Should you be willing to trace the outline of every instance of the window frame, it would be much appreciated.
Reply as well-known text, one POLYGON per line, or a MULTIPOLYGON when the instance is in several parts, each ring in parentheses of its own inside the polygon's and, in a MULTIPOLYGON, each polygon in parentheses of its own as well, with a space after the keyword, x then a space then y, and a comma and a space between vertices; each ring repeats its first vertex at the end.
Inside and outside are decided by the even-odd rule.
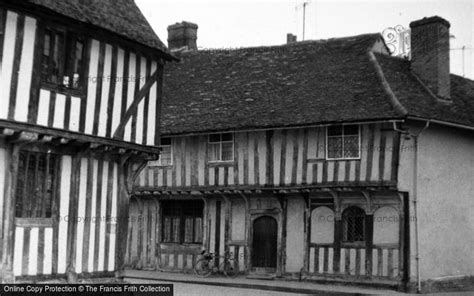
POLYGON ((61 159, 60 155, 50 151, 44 152, 45 151, 27 150, 20 150, 18 158, 18 167, 15 179, 15 204, 14 202, 16 224, 30 224, 46 226, 51 225, 56 214, 55 209, 59 197, 60 175, 60 167, 61 159), (41 211, 45 214, 40 216, 34 215, 24 215, 25 210, 24 205, 25 200, 31 202, 33 198, 42 202, 41 211), (32 155, 36 158, 34 170, 34 184, 33 189, 28 186, 29 162, 32 155), (45 167, 44 171, 39 172, 40 157, 44 157, 44 163, 45 167), (21 171, 21 160, 20 159, 23 155, 26 157, 24 171, 21 171), (45 197, 46 191, 50 191, 49 210, 49 216, 47 207, 48 203, 45 197), (42 186, 42 192, 38 193, 34 188, 38 188, 38 181, 42 186), (19 185, 21 175, 24 177, 22 186, 19 185), (48 179, 51 183, 51 189, 47 187, 48 179), (39 180, 41 174, 47 177, 39 180), (51 172, 51 179, 47 178, 51 172), (52 168, 49 166, 53 162, 52 168), (31 196, 26 199, 25 196, 31 196), (29 188, 31 192, 27 192, 29 188), (19 190, 23 191, 20 194, 19 190), (17 208, 20 204, 20 209, 17 208), (20 210, 20 215, 17 214, 20 210))
POLYGON ((45 23, 42 30, 38 30, 38 34, 43 34, 37 38, 42 39, 39 59, 40 57, 40 79, 42 86, 48 89, 68 93, 73 93, 79 95, 85 92, 86 79, 85 75, 87 66, 87 54, 89 41, 87 36, 68 29, 66 27, 50 23, 45 23), (45 56, 45 48, 46 36, 49 32, 50 38, 49 53, 48 64, 55 60, 50 56, 55 54, 56 40, 56 36, 62 36, 62 41, 58 49, 58 61, 59 65, 58 69, 57 82, 51 81, 51 73, 44 73, 45 56), (74 88, 74 75, 77 59, 76 52, 78 43, 82 43, 82 55, 80 56, 79 75, 78 86, 74 88), (67 87, 63 82, 67 76, 69 80, 69 84, 67 87))
POLYGON ((235 161, 235 133, 231 132, 225 132, 223 133, 213 133, 208 135, 207 149, 208 153, 208 162, 211 163, 231 163, 235 161), (232 156, 230 160, 222 160, 223 153, 223 149, 222 148, 224 143, 232 143, 232 156), (219 154, 219 160, 211 160, 209 151, 211 146, 209 145, 216 145, 214 144, 219 144, 220 153, 219 154), (224 141, 222 140, 222 136, 226 134, 228 134, 232 135, 232 140, 230 141, 224 141), (218 142, 211 142, 211 136, 213 136, 214 135, 219 135, 220 137, 220 141, 218 142))
MULTIPOLYGON (((201 245, 204 241, 204 202, 197 200, 166 200, 161 202, 160 209, 161 207, 161 228, 162 234, 160 243, 164 244, 187 245, 201 245), (165 219, 168 217, 179 217, 178 241, 165 241, 166 226, 165 219), (186 210, 185 207, 188 202, 194 202, 195 204, 193 210, 195 210, 196 205, 199 204, 201 208, 200 209, 201 215, 194 215, 190 216, 185 214, 186 210), (186 217, 192 217, 193 223, 192 231, 193 235, 193 238, 191 242, 186 242, 186 217), (165 212, 166 203, 169 203, 169 207, 174 207, 173 210, 178 209, 179 215, 166 215, 165 212), (201 234, 200 238, 196 239, 195 226, 195 221, 200 218, 201 222, 201 234)), ((170 230, 170 236, 172 236, 173 226, 173 219, 171 219, 170 230)))
MULTIPOLYGON (((352 245, 356 246, 359 245, 366 245, 367 241, 367 214, 364 210, 364 209, 358 206, 354 205, 355 206, 350 206, 345 209, 342 213, 341 217, 342 223, 342 234, 341 241, 345 246, 352 245), (362 229, 363 240, 348 240, 347 230, 348 232, 347 221, 348 221, 347 212, 352 210, 356 210, 363 214, 362 218, 363 218, 361 229, 362 229)), ((349 218, 352 217, 356 217, 354 216, 350 216, 349 218)))
POLYGON ((361 125, 359 124, 342 124, 344 125, 336 125, 326 126, 326 156, 325 160, 360 160, 361 158, 361 125), (339 157, 333 158, 329 157, 329 138, 334 138, 338 137, 342 138, 342 154, 344 154, 344 127, 346 127, 347 126, 357 126, 358 131, 357 135, 358 139, 358 156, 356 157, 344 157, 344 155, 341 156, 343 157, 339 157), (342 128, 342 132, 341 136, 329 136, 329 128, 333 127, 337 127, 339 126, 342 128))

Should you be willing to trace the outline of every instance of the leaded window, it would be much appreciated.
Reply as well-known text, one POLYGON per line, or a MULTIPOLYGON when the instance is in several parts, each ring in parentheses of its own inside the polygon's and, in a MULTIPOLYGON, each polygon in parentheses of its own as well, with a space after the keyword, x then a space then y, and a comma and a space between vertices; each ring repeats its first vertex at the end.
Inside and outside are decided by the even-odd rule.
POLYGON ((359 125, 338 125, 336 126, 331 126, 327 128, 327 159, 356 159, 360 157, 360 130, 359 125))
POLYGON ((21 151, 19 155, 18 171, 16 185, 15 197, 16 199, 15 210, 17 218, 51 218, 52 214, 52 205, 56 195, 58 179, 57 177, 59 166, 59 160, 58 156, 50 153, 42 153, 25 151, 21 151))
POLYGON ((365 242, 365 225, 366 217, 365 213, 361 208, 357 207, 350 207, 344 211, 342 216, 343 232, 343 242, 365 242))

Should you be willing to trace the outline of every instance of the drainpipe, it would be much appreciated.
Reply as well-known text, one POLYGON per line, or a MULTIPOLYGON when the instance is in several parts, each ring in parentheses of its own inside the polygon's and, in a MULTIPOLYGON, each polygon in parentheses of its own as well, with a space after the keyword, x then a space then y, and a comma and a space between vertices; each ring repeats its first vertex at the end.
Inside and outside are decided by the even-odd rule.
POLYGON ((427 120, 425 125, 417 134, 411 133, 407 130, 402 130, 398 129, 395 122, 393 124, 393 129, 398 132, 408 135, 414 139, 415 152, 414 156, 413 175, 413 203, 414 207, 415 229, 415 242, 416 262, 417 284, 417 293, 421 293, 421 274, 420 265, 419 238, 419 220, 417 216, 418 208, 418 200, 417 196, 418 186, 417 182, 418 168, 418 140, 423 131, 427 129, 430 124, 430 120, 427 120))

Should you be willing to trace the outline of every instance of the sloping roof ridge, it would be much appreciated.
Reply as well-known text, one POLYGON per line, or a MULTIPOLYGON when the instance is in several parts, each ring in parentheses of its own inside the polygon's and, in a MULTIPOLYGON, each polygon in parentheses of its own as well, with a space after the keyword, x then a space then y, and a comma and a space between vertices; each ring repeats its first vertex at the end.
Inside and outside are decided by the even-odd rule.
POLYGON ((370 62, 374 66, 374 70, 376 73, 385 92, 386 93, 390 103, 395 111, 401 116, 408 116, 408 111, 405 106, 403 106, 391 88, 391 87, 384 74, 383 70, 376 57, 373 51, 372 51, 370 47, 367 51, 367 55, 370 62))
MULTIPOLYGON (((264 45, 243 47, 234 47, 210 48, 198 48, 197 52, 216 52, 223 51, 221 52, 240 51, 253 51, 264 50, 269 49, 267 50, 289 47, 294 47, 315 44, 325 44, 333 42, 348 41, 354 41, 359 39, 371 37, 375 39, 382 35, 379 33, 366 33, 364 34, 354 35, 352 36, 336 37, 325 39, 320 39, 300 41, 290 43, 275 45, 264 45)), ((197 51, 185 51, 185 53, 195 52, 197 51)))

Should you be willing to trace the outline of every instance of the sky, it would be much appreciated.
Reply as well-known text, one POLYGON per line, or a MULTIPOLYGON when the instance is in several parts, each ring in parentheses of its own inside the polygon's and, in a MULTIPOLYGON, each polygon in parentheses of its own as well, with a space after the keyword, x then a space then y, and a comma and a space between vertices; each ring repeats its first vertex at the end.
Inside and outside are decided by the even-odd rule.
MULTIPOLYGON (((186 21, 195 23, 199 26, 197 43, 199 49, 220 48, 234 48, 285 44, 287 33, 296 34, 299 42, 303 38, 303 4, 305 0, 237 0, 222 1, 160 0, 134 0, 138 5, 162 41, 166 44, 168 26, 177 22, 186 21)), ((306 0, 305 18, 305 40, 314 40, 381 32, 386 28, 401 25, 409 29, 409 22, 437 14, 450 22, 451 72, 474 80, 474 0, 429 0, 419 1, 399 0, 395 1, 381 0, 362 1, 358 0, 306 0), (460 49, 464 46, 465 50, 460 49)))

